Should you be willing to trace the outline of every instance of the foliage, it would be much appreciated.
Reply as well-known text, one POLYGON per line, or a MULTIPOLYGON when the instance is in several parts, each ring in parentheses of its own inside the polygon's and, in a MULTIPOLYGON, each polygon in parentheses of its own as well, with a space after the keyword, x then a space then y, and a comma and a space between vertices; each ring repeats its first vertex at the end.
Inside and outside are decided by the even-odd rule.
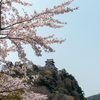
POLYGON ((16 73, 14 74, 10 74, 10 76, 12 76, 14 78, 18 77, 21 78, 25 75, 22 73, 22 75, 19 71, 15 70, 12 70, 16 73))
POLYGON ((55 94, 53 93, 48 95, 48 100, 74 100, 74 98, 70 96, 70 97, 64 94, 55 94))
POLYGON ((24 92, 23 90, 17 90, 15 91, 10 93, 6 96, 2 96, 4 95, 0 96, 0 100, 22 100, 21 93, 25 93, 24 92))
POLYGON ((32 87, 28 90, 33 91, 36 93, 38 93, 45 94, 46 95, 50 93, 46 86, 34 86, 36 87, 32 87))
POLYGON ((39 70, 37 66, 34 64, 33 65, 33 69, 34 71, 38 71, 39 70))
POLYGON ((46 72, 46 74, 51 76, 52 74, 52 72, 50 70, 46 70, 45 74, 46 72))
POLYGON ((37 75, 38 73, 39 72, 29 69, 27 69, 26 73, 28 77, 32 78, 30 77, 33 75, 37 75))
MULTIPOLYGON (((64 100, 65 100, 70 96, 68 100, 84 100, 84 94, 81 88, 78 84, 78 83, 75 78, 64 69, 60 70, 54 70, 49 68, 43 67, 37 67, 36 65, 32 65, 32 66, 36 66, 35 67, 31 69, 27 69, 26 72, 26 77, 21 74, 21 73, 16 70, 13 71, 15 72, 14 77, 11 73, 11 76, 7 75, 4 73, 0 73, 0 79, 1 77, 0 83, 1 81, 0 93, 7 92, 9 92, 14 91, 5 97, 6 98, 1 100, 5 100, 10 98, 12 100, 18 100, 14 98, 19 98, 17 99, 21 100, 19 95, 22 94, 24 98, 32 98, 32 97, 34 94, 34 92, 44 94, 43 98, 45 98, 46 100, 47 96, 45 95, 48 95, 48 100, 61 100, 61 97, 64 100), (23 89, 27 90, 24 94, 23 89), (28 95, 30 97, 27 97, 28 95), (12 75, 13 77, 11 77, 12 75), (20 94, 19 93, 20 91, 20 94), (27 96, 26 95, 27 93, 27 96)), ((0 95, 1 98, 5 98, 4 97, 3 95, 0 95)))
POLYGON ((0 78, 3 78, 4 73, 0 72, 0 78))
POLYGON ((39 76, 38 81, 35 81, 34 86, 39 87, 37 86, 41 87, 39 86, 43 87, 42 86, 48 87, 47 88, 52 95, 52 93, 57 94, 64 94, 74 96, 74 99, 77 100, 84 100, 84 95, 82 90, 79 86, 77 82, 73 76, 71 74, 67 73, 65 69, 63 69, 59 71, 55 71, 47 68, 47 70, 46 68, 44 72, 44 69, 42 72, 40 69, 40 78, 39 76))
POLYGON ((35 83, 40 86, 45 86, 51 91, 52 91, 56 84, 56 82, 54 78, 49 76, 50 75, 44 75, 46 76, 41 77, 43 76, 39 77, 38 82, 35 83))
POLYGON ((87 100, 100 100, 100 94, 98 94, 88 97, 87 96, 87 100))

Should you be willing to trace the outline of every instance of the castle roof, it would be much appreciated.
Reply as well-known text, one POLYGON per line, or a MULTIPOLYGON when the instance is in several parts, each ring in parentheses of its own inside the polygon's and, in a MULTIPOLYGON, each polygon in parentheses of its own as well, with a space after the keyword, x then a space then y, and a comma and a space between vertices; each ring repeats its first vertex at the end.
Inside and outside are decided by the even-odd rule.
POLYGON ((50 62, 54 63, 53 59, 46 59, 48 60, 44 62, 50 62))

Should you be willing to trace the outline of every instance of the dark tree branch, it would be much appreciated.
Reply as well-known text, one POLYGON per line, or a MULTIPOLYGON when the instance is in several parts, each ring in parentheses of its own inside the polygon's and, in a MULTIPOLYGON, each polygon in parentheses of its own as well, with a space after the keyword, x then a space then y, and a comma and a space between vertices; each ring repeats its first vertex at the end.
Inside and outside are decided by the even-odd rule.
MULTIPOLYGON (((33 20, 35 17, 39 17, 40 13, 38 14, 36 15, 30 19, 22 21, 17 22, 11 25, 9 25, 3 28, 0 29, 3 30, 4 30, 12 26, 22 23, 33 20)), ((47 14, 47 12, 43 12, 42 14, 41 12, 41 15, 46 14, 47 14)), ((50 13, 49 11, 48 13, 50 13)))

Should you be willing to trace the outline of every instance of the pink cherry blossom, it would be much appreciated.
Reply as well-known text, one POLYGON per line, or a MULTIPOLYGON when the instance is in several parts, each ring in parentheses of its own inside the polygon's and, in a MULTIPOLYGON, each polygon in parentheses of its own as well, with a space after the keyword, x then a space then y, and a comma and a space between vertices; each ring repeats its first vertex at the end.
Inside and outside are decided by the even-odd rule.
POLYGON ((32 6, 32 4, 25 2, 24 2, 21 0, 1 0, 0 5, 0 45, 0 62, 6 62, 5 59, 9 54, 9 52, 18 52, 18 56, 20 60, 24 62, 28 60, 26 57, 26 54, 22 45, 25 44, 29 44, 35 52, 36 56, 42 56, 42 50, 43 48, 45 52, 54 52, 53 48, 49 45, 55 43, 61 43, 65 41, 66 40, 56 38, 55 39, 54 34, 49 36, 43 36, 45 37, 39 36, 38 36, 36 32, 37 32, 37 27, 41 27, 46 26, 54 28, 59 28, 63 27, 63 24, 67 24, 66 22, 62 22, 57 19, 54 19, 53 16, 56 15, 62 14, 64 13, 73 12, 73 11, 78 9, 77 7, 72 9, 67 7, 73 0, 69 0, 59 5, 52 7, 54 8, 49 9, 47 8, 41 12, 33 11, 33 14, 29 15, 28 13, 23 10, 24 14, 23 16, 19 14, 19 12, 17 8, 15 8, 13 4, 15 3, 19 4, 23 6, 32 6), (8 41, 10 41, 12 45, 9 48, 8 44, 8 41))

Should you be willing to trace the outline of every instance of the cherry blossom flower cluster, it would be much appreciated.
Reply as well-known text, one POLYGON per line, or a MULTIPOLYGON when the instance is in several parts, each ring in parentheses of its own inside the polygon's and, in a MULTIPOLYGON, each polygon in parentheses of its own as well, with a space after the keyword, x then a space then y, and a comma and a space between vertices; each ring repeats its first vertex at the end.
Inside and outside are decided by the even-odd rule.
POLYGON ((13 91, 20 89, 29 89, 30 87, 31 86, 27 85, 27 83, 23 82, 24 80, 25 79, 13 78, 11 76, 4 74, 3 77, 0 77, 0 93, 5 93, 13 91))
POLYGON ((22 98, 24 98, 21 100, 47 100, 48 96, 47 98, 47 95, 40 94, 38 93, 34 93, 34 91, 29 91, 31 92, 24 91, 26 92, 22 94, 22 98))
POLYGON ((47 100, 47 95, 40 94, 38 93, 34 93, 34 91, 26 91, 31 88, 30 87, 27 83, 23 82, 25 79, 26 78, 21 79, 17 78, 13 78, 10 76, 5 74, 1 77, 0 78, 0 94, 4 95, 2 96, 7 96, 9 93, 17 90, 22 89, 25 91, 22 95, 21 93, 22 99, 23 100, 47 100))
POLYGON ((55 6, 51 9, 45 8, 47 9, 43 10, 39 13, 37 11, 33 11, 33 14, 29 15, 28 13, 23 10, 24 14, 23 16, 21 15, 20 14, 17 8, 15 8, 13 4, 16 3, 17 3, 23 6, 32 6, 32 4, 25 2, 24 2, 21 0, 1 0, 0 5, 0 59, 1 62, 5 62, 5 58, 9 55, 9 52, 18 52, 18 56, 20 60, 24 62, 28 60, 26 57, 26 54, 23 48, 23 44, 27 44, 31 45, 32 48, 35 52, 36 56, 42 56, 42 50, 43 48, 45 52, 54 52, 53 48, 49 45, 55 43, 61 43, 65 41, 64 39, 59 39, 54 37, 54 34, 47 36, 43 37, 36 34, 37 30, 36 31, 37 27, 39 27, 48 26, 54 28, 59 28, 63 27, 63 24, 67 24, 66 22, 62 22, 57 19, 54 19, 53 16, 56 15, 62 14, 64 13, 73 12, 73 11, 78 9, 77 7, 72 9, 67 7, 73 0, 69 0, 59 5, 55 6), (8 46, 8 40, 12 43, 11 47, 8 46))

